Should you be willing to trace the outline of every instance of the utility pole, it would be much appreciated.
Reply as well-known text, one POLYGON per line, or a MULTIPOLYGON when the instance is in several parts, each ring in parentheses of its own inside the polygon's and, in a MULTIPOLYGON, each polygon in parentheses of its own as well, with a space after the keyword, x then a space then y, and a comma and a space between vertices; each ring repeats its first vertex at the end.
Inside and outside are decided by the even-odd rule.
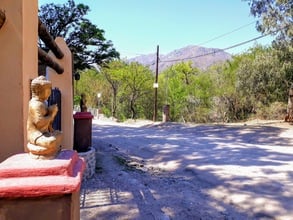
POLYGON ((155 82, 153 86, 154 88, 154 107, 153 120, 154 122, 157 121, 157 101, 158 85, 158 72, 159 56, 159 45, 157 45, 157 54, 156 65, 156 69, 155 82))

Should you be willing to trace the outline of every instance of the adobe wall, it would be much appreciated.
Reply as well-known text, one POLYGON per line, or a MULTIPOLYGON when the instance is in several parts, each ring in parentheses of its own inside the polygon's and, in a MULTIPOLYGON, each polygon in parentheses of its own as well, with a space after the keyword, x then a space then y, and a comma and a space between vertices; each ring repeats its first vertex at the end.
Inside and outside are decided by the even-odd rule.
POLYGON ((28 111, 28 102, 30 98, 30 80, 34 78, 38 75, 38 57, 37 53, 38 27, 38 0, 30 0, 28 5, 28 0, 0 0, 0 9, 5 11, 6 20, 3 26, 0 30, 0 98, 1 102, 0 113, 0 136, 1 140, 0 149, 0 162, 12 155, 17 153, 24 152, 24 148, 26 144, 26 123, 28 111))

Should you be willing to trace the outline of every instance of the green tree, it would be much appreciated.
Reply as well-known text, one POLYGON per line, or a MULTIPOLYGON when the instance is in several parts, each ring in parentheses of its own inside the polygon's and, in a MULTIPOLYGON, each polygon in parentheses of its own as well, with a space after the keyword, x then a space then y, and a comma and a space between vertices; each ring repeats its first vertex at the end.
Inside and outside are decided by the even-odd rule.
POLYGON ((276 51, 271 48, 267 48, 259 46, 252 49, 247 53, 242 55, 243 57, 239 65, 237 72, 238 83, 236 88, 241 101, 243 117, 246 118, 249 114, 254 113, 258 113, 263 108, 270 105, 275 102, 284 102, 287 98, 287 86, 288 82, 286 82, 285 72, 282 69, 276 51))
POLYGON ((121 60, 116 60, 111 62, 106 66, 104 66, 101 70, 101 72, 109 84, 110 84, 111 88, 112 103, 111 112, 112 117, 116 117, 117 115, 117 98, 120 87, 122 85, 123 81, 122 82, 124 75, 128 74, 127 73, 127 63, 121 60))
POLYGON ((214 95, 212 104, 213 118, 214 120, 222 122, 228 122, 236 118, 236 112, 238 107, 237 100, 236 82, 237 82, 236 72, 239 65, 240 59, 236 56, 234 56, 233 59, 228 61, 224 63, 216 64, 210 67, 207 71, 210 75, 211 79, 213 83, 212 83, 214 90, 214 95))
POLYGON ((139 117, 146 117, 145 110, 149 110, 149 106, 143 103, 149 103, 150 96, 152 89, 153 75, 150 69, 136 62, 131 62, 133 63, 128 64, 127 70, 123 76, 123 84, 121 96, 122 100, 125 100, 125 103, 127 103, 127 108, 126 117, 128 118, 135 119, 139 117))
POLYGON ((277 35, 278 40, 285 42, 292 42, 293 38, 293 9, 292 11, 293 4, 292 0, 244 0, 249 2, 251 14, 258 18, 257 26, 257 30, 263 33, 267 33, 277 35))
POLYGON ((98 105, 98 99, 97 95, 98 93, 102 94, 102 96, 100 102, 102 99, 102 103, 103 111, 104 111, 108 112, 111 107, 111 100, 108 94, 109 94, 110 89, 111 89, 109 84, 105 78, 102 74, 97 74, 95 70, 91 69, 87 69, 83 71, 82 72, 82 73, 79 81, 75 81, 75 95, 74 99, 75 101, 74 105, 79 105, 79 102, 81 94, 85 94, 87 102, 87 106, 90 108, 96 108, 98 105))
POLYGON ((245 0, 248 1, 251 9, 251 14, 258 18, 257 26, 257 30, 265 34, 275 35, 277 37, 273 43, 273 47, 277 49, 278 55, 282 66, 281 68, 285 70, 287 79, 292 79, 293 73, 293 64, 292 62, 293 56, 293 1, 292 0, 245 0))
POLYGON ((189 97, 187 116, 189 117, 189 121, 202 122, 206 122, 211 120, 212 105, 213 101, 213 97, 215 97, 215 89, 213 80, 210 73, 206 72, 199 72, 194 78, 194 80, 192 84, 188 87, 189 89, 189 97))
POLYGON ((74 0, 68 0, 68 2, 62 5, 53 3, 40 6, 39 16, 43 23, 45 24, 53 38, 60 37, 64 38, 73 55, 74 65, 74 70, 82 70, 89 67, 93 64, 101 65, 119 57, 119 53, 115 49, 111 41, 107 40, 104 36, 104 30, 100 29, 84 17, 89 12, 90 8, 86 5, 82 4, 75 4, 74 0))
POLYGON ((162 106, 164 102, 170 105, 170 120, 175 121, 190 119, 187 116, 190 111, 188 108, 188 102, 194 102, 193 98, 190 92, 194 82, 196 74, 198 74, 199 70, 193 67, 191 62, 181 62, 183 63, 178 63, 170 67, 163 72, 159 75, 160 95, 160 105, 162 106))
POLYGON ((292 62, 293 56, 293 1, 292 0, 245 0, 249 2, 251 14, 258 18, 257 26, 257 30, 265 34, 271 34, 276 36, 273 47, 278 50, 274 51, 277 55, 279 60, 279 66, 280 72, 283 72, 284 80, 285 85, 282 85, 281 88, 287 87, 289 90, 288 82, 292 83, 293 79, 293 64, 292 62))

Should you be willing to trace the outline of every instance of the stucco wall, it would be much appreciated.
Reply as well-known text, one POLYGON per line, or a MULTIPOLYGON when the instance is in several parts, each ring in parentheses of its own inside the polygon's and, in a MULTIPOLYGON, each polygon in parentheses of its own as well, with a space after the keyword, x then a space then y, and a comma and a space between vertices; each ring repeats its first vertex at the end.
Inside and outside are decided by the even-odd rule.
POLYGON ((38 60, 37 56, 38 22, 38 0, 30 0, 28 5, 28 0, 0 0, 0 9, 4 10, 6 15, 6 22, 0 30, 0 98, 1 102, 0 113, 0 136, 1 140, 0 147, 0 162, 13 154, 23 152, 26 144, 26 122, 28 109, 27 107, 30 96, 30 80, 34 78, 38 75, 37 70, 37 64, 38 60))

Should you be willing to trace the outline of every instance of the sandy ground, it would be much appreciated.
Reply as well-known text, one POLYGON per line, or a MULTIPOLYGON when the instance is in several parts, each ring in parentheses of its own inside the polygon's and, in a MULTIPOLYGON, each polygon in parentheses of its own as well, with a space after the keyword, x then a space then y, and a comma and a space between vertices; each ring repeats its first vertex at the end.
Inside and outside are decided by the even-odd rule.
POLYGON ((293 125, 278 121, 261 121, 257 120, 245 123, 231 124, 207 124, 201 125, 169 123, 154 123, 147 121, 140 121, 124 123, 116 123, 110 120, 93 120, 93 145, 96 149, 97 161, 96 173, 92 179, 83 182, 81 192, 81 219, 85 220, 94 219, 139 219, 146 220, 193 219, 212 220, 217 219, 230 220, 263 219, 289 220, 293 218, 293 125))

